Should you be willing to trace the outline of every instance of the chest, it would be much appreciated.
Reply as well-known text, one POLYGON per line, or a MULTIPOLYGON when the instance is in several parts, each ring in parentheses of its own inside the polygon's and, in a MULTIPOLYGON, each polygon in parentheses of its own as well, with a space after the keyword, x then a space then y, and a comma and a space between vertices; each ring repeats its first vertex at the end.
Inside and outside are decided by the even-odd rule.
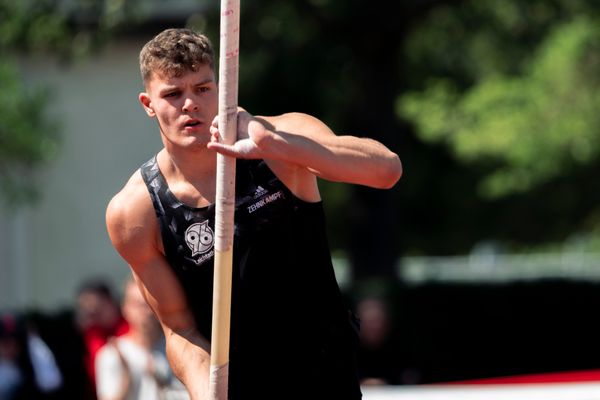
MULTIPOLYGON (((167 196, 163 196, 160 206, 163 210, 164 215, 161 219, 161 235, 167 258, 171 260, 171 265, 184 271, 205 267, 212 268, 214 256, 215 226, 215 208, 213 204, 200 208, 192 208, 167 196)), ((263 174, 259 171, 251 170, 244 173, 236 180, 235 219, 235 232, 234 249, 239 249, 248 237, 255 237, 279 224, 294 211, 294 199, 288 189, 276 178, 271 174, 263 174)))

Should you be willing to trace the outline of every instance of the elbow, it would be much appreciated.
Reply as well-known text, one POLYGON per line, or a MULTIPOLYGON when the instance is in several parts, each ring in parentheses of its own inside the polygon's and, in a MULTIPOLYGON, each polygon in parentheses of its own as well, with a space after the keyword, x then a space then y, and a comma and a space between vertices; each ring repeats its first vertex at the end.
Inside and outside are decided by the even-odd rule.
POLYGON ((379 175, 378 188, 383 189, 390 189, 395 186, 401 177, 403 173, 403 169, 401 161, 398 155, 393 154, 390 158, 385 167, 379 175))

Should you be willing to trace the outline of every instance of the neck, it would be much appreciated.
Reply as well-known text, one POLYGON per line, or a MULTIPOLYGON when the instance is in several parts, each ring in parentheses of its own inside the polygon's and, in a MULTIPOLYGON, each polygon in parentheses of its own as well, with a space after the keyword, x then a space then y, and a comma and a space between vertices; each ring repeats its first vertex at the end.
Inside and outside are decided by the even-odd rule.
POLYGON ((193 180, 200 175, 216 171, 216 152, 208 149, 203 149, 195 151, 191 151, 187 149, 180 149, 172 148, 169 146, 159 153, 159 157, 163 156, 163 160, 168 162, 177 173, 183 176, 188 180, 193 180))
POLYGON ((177 198, 184 203, 194 207, 200 207, 205 206, 214 201, 216 177, 216 153, 207 149, 202 151, 195 152, 185 151, 170 151, 165 149, 158 154, 158 160, 159 166, 168 184, 170 189, 177 198))

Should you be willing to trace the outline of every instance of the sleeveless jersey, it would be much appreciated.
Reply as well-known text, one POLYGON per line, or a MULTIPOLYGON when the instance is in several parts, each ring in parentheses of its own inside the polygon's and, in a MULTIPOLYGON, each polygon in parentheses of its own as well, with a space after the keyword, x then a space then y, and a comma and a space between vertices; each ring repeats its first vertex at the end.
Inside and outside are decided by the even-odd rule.
MULTIPOLYGON (((311 203, 300 200, 279 180, 263 160, 236 160, 236 174, 229 381, 229 399, 259 398, 268 399, 356 399, 361 398, 356 371, 355 352, 358 337, 345 306, 334 274, 325 227, 325 217, 321 202, 311 203)), ((194 208, 181 203, 169 189, 154 157, 139 168, 149 191, 158 218, 166 259, 181 283, 201 334, 210 340, 211 335, 214 252, 214 229, 215 207, 194 208)))

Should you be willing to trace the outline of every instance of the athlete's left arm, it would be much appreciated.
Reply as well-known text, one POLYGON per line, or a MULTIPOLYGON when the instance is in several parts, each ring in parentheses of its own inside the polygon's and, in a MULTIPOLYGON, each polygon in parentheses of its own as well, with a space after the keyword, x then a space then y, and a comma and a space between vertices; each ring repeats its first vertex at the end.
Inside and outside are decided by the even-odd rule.
POLYGON ((392 188, 402 175, 402 167, 399 156, 375 140, 353 136, 339 136, 334 134, 329 127, 319 120, 306 114, 290 113, 275 117, 254 117, 242 110, 238 113, 239 139, 234 145, 229 146, 218 143, 218 128, 215 122, 212 126, 213 142, 208 146, 224 154, 240 158, 259 158, 285 162, 308 169, 312 173, 327 180, 359 184, 377 188, 392 188))

